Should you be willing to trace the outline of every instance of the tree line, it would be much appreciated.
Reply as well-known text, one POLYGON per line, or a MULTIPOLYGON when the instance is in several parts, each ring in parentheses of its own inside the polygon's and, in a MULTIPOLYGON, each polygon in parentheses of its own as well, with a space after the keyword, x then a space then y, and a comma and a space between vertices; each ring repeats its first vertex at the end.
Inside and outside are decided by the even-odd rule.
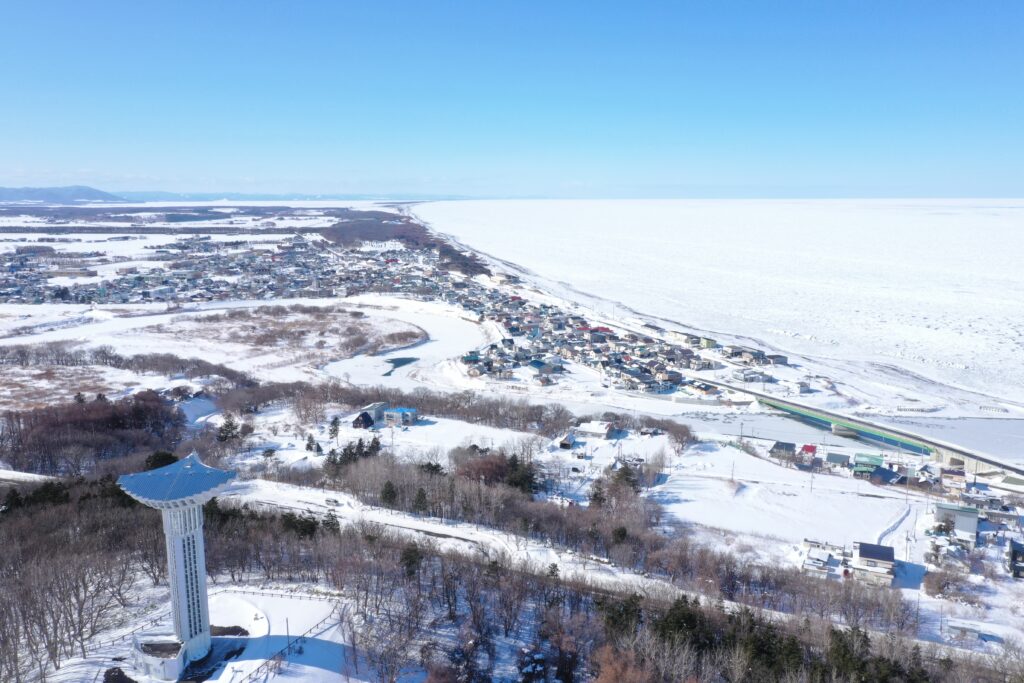
POLYGON ((48 366, 77 366, 98 365, 140 373, 151 372, 170 376, 181 375, 190 378, 210 376, 220 376, 232 387, 254 386, 257 382, 245 373, 221 364, 217 364, 196 358, 182 358, 172 354, 158 353, 126 356, 118 353, 108 346, 89 348, 78 348, 70 342, 53 342, 40 344, 0 346, 0 366, 7 365, 25 367, 48 366))
POLYGON ((74 402, 26 411, 6 411, 0 414, 0 458, 16 470, 49 475, 77 476, 90 472, 99 465, 145 451, 173 448, 180 440, 185 419, 174 404, 151 390, 145 390, 113 402, 101 394, 89 399, 79 394, 74 402))

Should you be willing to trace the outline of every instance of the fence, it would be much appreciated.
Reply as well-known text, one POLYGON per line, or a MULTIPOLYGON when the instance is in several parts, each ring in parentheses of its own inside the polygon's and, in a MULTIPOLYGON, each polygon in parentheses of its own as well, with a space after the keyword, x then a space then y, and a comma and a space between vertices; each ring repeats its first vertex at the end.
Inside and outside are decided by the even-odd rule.
POLYGON ((224 588, 217 591, 211 591, 211 593, 231 593, 283 598, 316 601, 331 601, 340 599, 341 595, 324 595, 322 596, 288 592, 284 591, 279 592, 253 589, 229 588, 224 588))
POLYGON ((90 644, 87 648, 87 652, 93 652, 103 647, 109 646, 130 638, 140 632, 151 628, 167 618, 170 614, 170 610, 166 610, 158 615, 150 618, 141 626, 118 636, 90 644))
POLYGON ((256 669, 237 683, 253 683, 261 677, 265 680, 269 680, 272 676, 276 676, 278 672, 274 671, 277 661, 286 661, 287 657, 296 643, 303 641, 310 635, 329 621, 336 618, 333 612, 327 616, 302 634, 297 636, 286 644, 282 649, 276 652, 268 658, 256 669))

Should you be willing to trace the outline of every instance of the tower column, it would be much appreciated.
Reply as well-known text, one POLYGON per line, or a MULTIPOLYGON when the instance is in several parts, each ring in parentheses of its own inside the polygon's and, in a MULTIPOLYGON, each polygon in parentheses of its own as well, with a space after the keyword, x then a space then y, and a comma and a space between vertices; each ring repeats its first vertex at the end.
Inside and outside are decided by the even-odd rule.
POLYGON ((203 527, 203 513, 201 504, 191 502, 182 506, 162 509, 175 634, 182 643, 187 652, 187 658, 191 661, 204 657, 209 651, 211 642, 206 580, 205 553, 203 527))

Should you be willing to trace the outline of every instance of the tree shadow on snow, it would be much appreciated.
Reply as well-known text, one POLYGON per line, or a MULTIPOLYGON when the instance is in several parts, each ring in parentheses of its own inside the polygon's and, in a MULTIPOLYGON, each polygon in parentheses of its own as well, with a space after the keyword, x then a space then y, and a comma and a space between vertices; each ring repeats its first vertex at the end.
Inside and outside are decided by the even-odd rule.
MULTIPOLYGON (((213 651, 231 655, 224 658, 212 673, 214 675, 241 662, 263 662, 279 653, 290 642, 292 646, 288 654, 284 655, 282 671, 287 671, 288 664, 297 664, 334 673, 341 672, 346 661, 352 661, 352 654, 345 645, 339 642, 313 637, 297 639, 293 634, 289 640, 284 634, 272 634, 259 637, 214 637, 212 645, 213 651)), ((249 671, 253 667, 247 666, 244 670, 249 671)))

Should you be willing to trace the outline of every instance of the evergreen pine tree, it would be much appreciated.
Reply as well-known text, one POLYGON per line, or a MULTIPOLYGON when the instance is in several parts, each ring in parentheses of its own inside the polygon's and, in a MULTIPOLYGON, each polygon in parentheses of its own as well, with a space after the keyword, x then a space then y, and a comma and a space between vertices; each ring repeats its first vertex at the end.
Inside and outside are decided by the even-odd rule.
POLYGON ((1 507, 6 511, 11 511, 21 507, 23 504, 23 499, 17 488, 12 488, 8 490, 1 507))
POLYGON ((393 483, 388 479, 383 486, 381 493, 381 503, 387 507, 393 507, 397 501, 397 491, 393 483))
POLYGON ((402 549, 400 557, 400 562, 404 569, 406 577, 411 579, 416 574, 420 567, 424 555, 417 545, 413 544, 409 544, 402 549))
POLYGON ((342 464, 338 453, 335 449, 331 449, 328 453, 324 467, 325 474, 332 480, 336 480, 339 478, 342 464))
POLYGON ((615 483, 627 486, 634 491, 639 491, 639 478, 635 469, 627 464, 623 464, 616 472, 614 476, 615 483))
POLYGON ((425 490, 422 487, 417 489, 417 490, 413 504, 413 511, 420 514, 423 514, 427 512, 429 505, 425 490))
POLYGON ((227 413, 223 422, 219 429, 216 437, 219 442, 227 442, 236 439, 238 436, 238 424, 234 417, 231 413, 227 413))
POLYGON ((322 523, 322 526, 325 531, 334 532, 340 532, 340 523, 333 511, 329 511, 322 523))
POLYGON ((178 461, 178 458, 171 453, 166 451, 157 451, 148 456, 144 463, 144 470, 152 470, 171 464, 178 461))

